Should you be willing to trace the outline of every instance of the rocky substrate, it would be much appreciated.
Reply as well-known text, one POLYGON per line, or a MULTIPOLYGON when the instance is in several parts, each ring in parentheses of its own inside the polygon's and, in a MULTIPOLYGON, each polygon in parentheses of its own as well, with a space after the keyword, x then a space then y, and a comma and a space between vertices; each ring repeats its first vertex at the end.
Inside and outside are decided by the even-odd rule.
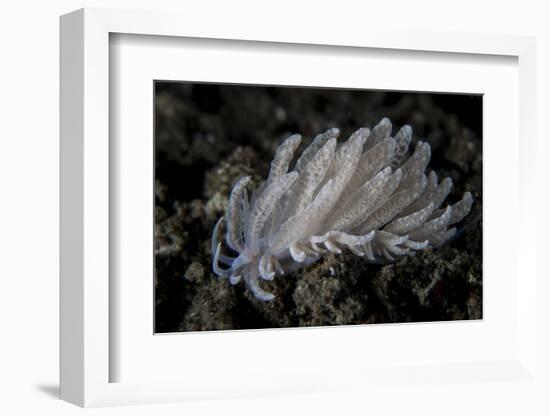
POLYGON ((477 319, 482 318, 482 178, 481 97, 458 96, 453 99, 439 95, 249 87, 157 83, 156 106, 156 126, 155 323, 157 332, 213 330, 477 319), (429 166, 441 177, 450 176, 455 184, 447 202, 457 202, 465 191, 471 191, 475 201, 472 211, 463 222, 455 239, 439 249, 430 249, 392 264, 370 264, 350 253, 325 255, 320 261, 292 274, 261 283, 277 297, 271 302, 258 301, 240 284, 234 286, 214 275, 211 268, 210 236, 215 222, 224 212, 228 194, 236 180, 247 174, 253 178, 249 186, 252 190, 266 175, 274 150, 283 138, 296 131, 303 135, 303 147, 317 133, 329 127, 341 127, 343 139, 360 126, 372 127, 384 116, 389 117, 397 128, 406 123, 412 125, 414 138, 428 141, 432 147, 432 159, 429 166))

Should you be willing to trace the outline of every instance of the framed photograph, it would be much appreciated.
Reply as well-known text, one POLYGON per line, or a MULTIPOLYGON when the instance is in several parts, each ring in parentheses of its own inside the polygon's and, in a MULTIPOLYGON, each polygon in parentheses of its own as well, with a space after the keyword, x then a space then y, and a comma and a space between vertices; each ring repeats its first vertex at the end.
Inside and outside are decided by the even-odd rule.
POLYGON ((171 14, 85 9, 61 17, 61 397, 81 407, 365 389, 375 390, 391 384, 466 382, 536 382, 536 276, 531 244, 536 240, 534 218, 525 214, 533 190, 529 180, 534 168, 535 48, 532 38, 498 35, 407 32, 390 27, 353 29, 328 34, 320 28, 280 30, 276 25, 257 26, 243 19, 240 33, 233 32, 235 22, 210 25, 171 14))

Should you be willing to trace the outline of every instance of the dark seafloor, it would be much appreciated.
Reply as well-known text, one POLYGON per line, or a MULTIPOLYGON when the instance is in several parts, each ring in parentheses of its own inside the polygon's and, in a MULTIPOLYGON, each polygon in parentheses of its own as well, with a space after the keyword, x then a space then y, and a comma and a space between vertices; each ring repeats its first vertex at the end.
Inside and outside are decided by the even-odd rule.
POLYGON ((233 86, 164 82, 155 82, 155 89, 155 292, 155 332, 214 330, 477 319, 482 317, 482 96, 376 92, 372 91, 233 86), (265 178, 276 147, 291 133, 300 133, 303 137, 298 153, 319 133, 330 127, 341 128, 340 142, 361 126, 372 128, 383 116, 389 117, 396 131, 405 123, 413 127, 413 142, 426 139, 432 147, 432 157, 428 168, 436 171, 441 179, 450 175, 455 185, 445 203, 455 203, 467 191, 473 192, 474 204, 471 212, 460 224, 456 238, 439 249, 429 249, 386 265, 370 264, 348 252, 338 256, 326 255, 318 262, 290 275, 275 278, 273 282, 261 282, 262 286, 276 295, 275 301, 263 302, 255 299, 242 283, 235 286, 213 274, 211 266, 210 237, 215 222, 224 212, 227 196, 236 180, 245 175, 253 175, 252 188, 265 178))

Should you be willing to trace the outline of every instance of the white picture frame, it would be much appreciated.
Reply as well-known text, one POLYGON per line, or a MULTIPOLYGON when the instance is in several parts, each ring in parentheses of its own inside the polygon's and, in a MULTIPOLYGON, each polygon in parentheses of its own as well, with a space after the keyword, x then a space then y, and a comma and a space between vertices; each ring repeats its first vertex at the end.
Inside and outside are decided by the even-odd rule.
POLYGON ((214 25, 204 25, 204 21, 174 14, 96 9, 83 9, 61 17, 61 364, 61 398, 84 407, 190 400, 198 398, 236 397, 270 394, 334 391, 354 385, 358 388, 406 380, 408 376, 422 380, 459 380, 475 383, 487 379, 537 382, 536 339, 536 278, 534 254, 527 243, 536 241, 536 217, 526 214, 535 194, 530 178, 534 176, 535 104, 535 43, 534 38, 502 35, 406 31, 389 26, 382 28, 350 28, 346 31, 328 32, 321 26, 310 25, 308 29, 287 27, 283 32, 277 24, 256 24, 243 18, 240 22, 220 20, 214 25), (336 48, 365 48, 430 52, 449 54, 508 56, 518 59, 519 77, 519 195, 521 199, 517 216, 519 244, 516 248, 522 279, 517 294, 517 348, 498 360, 456 364, 451 362, 425 364, 420 361, 414 370, 385 367, 362 369, 338 368, 320 369, 327 376, 321 379, 318 373, 291 373, 283 371, 263 380, 247 380, 243 376, 227 388, 232 379, 230 374, 221 374, 219 380, 191 377, 177 381, 111 382, 113 361, 119 359, 111 348, 113 300, 109 278, 112 266, 109 250, 110 226, 110 172, 114 171, 109 149, 109 99, 110 95, 109 50, 110 34, 121 34, 279 43, 284 50, 285 45, 330 45, 336 48))

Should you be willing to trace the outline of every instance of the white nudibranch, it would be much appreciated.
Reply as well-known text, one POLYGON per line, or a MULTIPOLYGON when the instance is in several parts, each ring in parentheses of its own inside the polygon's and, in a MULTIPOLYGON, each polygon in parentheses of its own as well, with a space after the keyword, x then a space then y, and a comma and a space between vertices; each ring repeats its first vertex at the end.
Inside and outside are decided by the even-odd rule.
POLYGON ((458 203, 441 208, 452 187, 450 177, 439 182, 436 172, 425 173, 431 154, 430 144, 418 141, 410 157, 404 161, 412 136, 412 128, 406 124, 391 138, 392 126, 390 120, 384 117, 372 130, 361 128, 351 135, 347 141, 337 146, 338 129, 332 128, 318 135, 295 162, 293 170, 289 172, 294 153, 300 143, 301 135, 292 135, 278 147, 267 179, 253 192, 249 201, 246 187, 251 177, 242 177, 232 189, 225 216, 219 219, 214 229, 212 238, 213 270, 220 277, 228 278, 233 285, 242 279, 257 299, 271 301, 274 295, 261 288, 259 279, 270 280, 316 261, 326 252, 340 254, 345 248, 371 262, 392 261, 420 250, 442 245, 454 236, 457 228, 449 227, 462 220, 471 210, 473 199, 468 191, 458 203), (219 229, 225 220, 225 243, 239 256, 233 257, 221 254, 222 243, 218 241, 219 229))

